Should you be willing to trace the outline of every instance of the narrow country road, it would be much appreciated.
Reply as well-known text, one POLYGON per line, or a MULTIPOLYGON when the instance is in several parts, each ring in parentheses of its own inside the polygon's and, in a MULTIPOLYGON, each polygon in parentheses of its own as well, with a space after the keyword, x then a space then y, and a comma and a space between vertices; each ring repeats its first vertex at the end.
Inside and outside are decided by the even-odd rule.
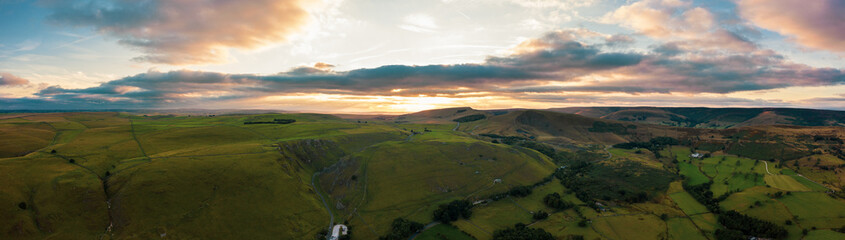
POLYGON ((766 161, 763 161, 765 165, 766 170, 768 174, 773 175, 770 171, 769 173, 768 165, 766 161))
POLYGON ((459 121, 455 127, 454 127, 452 131, 457 131, 458 127, 459 129, 460 123, 459 121))
MULTIPOLYGON (((330 216, 330 223, 328 226, 328 233, 332 233, 331 232, 334 224, 334 216, 332 213, 331 209, 326 201, 326 200, 320 191, 316 186, 314 182, 315 180, 322 171, 318 171, 320 172, 316 172, 312 175, 311 184, 311 185, 314 190, 320 198, 324 205, 327 211, 330 216)), ((327 234, 326 238, 328 239, 331 235, 327 234)))

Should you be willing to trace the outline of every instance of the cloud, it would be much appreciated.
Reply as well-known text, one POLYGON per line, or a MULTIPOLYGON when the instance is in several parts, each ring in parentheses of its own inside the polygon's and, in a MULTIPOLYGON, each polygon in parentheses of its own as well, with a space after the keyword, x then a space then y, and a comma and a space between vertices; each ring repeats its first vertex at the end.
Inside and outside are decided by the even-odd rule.
POLYGON ((27 80, 16 76, 9 73, 1 72, 0 73, 0 87, 17 86, 28 85, 30 82, 27 80))
POLYGON ((177 65, 215 63, 225 62, 228 57, 228 48, 251 49, 285 41, 306 22, 308 15, 304 8, 305 0, 265 0, 243 1, 230 0, 208 1, 180 1, 150 0, 140 1, 106 0, 67 1, 51 0, 44 3, 53 10, 48 20, 56 24, 84 27, 92 27, 98 31, 118 38, 120 43, 139 50, 145 54, 134 59, 138 61, 177 65))
POLYGON ((791 38, 796 42, 809 48, 841 52, 845 52, 845 32, 842 27, 845 22, 845 1, 837 0, 815 0, 811 1, 795 0, 768 1, 764 0, 738 0, 737 4, 740 15, 760 27, 778 32, 791 38))
POLYGON ((569 96, 573 94, 692 94, 707 93, 718 94, 799 86, 825 86, 845 84, 845 70, 830 68, 817 68, 791 62, 772 51, 758 50, 737 54, 714 53, 705 51, 691 51, 674 47, 677 43, 668 43, 656 46, 649 52, 609 51, 605 40, 613 37, 580 30, 562 30, 550 32, 538 38, 528 40, 516 46, 509 55, 488 57, 484 62, 475 64, 429 65, 418 66, 393 65, 336 72, 331 64, 323 63, 299 67, 271 75, 235 74, 195 71, 147 72, 107 82, 95 87, 79 89, 68 89, 57 86, 46 88, 35 94, 37 100, 74 106, 93 106, 99 108, 112 108, 127 106, 134 108, 187 107, 204 104, 216 107, 215 103, 238 101, 259 101, 267 97, 297 94, 328 94, 350 96, 416 97, 421 95, 451 98, 473 98, 489 96, 499 96, 522 99, 539 94, 547 96, 569 96), (599 39, 593 45, 587 41, 599 39))
POLYGON ((639 33, 661 41, 674 42, 678 47, 690 50, 727 50, 742 52, 752 51, 757 48, 754 43, 718 24, 718 20, 712 12, 702 7, 694 7, 689 1, 675 0, 645 0, 623 6, 605 15, 601 20, 606 23, 617 24, 633 29, 639 33))
POLYGON ((423 14, 413 14, 407 16, 403 18, 403 24, 399 25, 400 28, 406 30, 414 32, 434 32, 440 27, 436 23, 435 19, 429 15, 423 14))

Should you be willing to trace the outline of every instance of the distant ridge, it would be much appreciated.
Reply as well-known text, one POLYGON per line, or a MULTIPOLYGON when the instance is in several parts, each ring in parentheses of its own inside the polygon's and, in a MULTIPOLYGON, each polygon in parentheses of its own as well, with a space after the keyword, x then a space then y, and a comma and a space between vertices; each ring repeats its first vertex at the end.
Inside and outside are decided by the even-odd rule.
POLYGON ((613 120, 655 124, 671 126, 705 128, 727 128, 766 125, 777 125, 782 124, 804 126, 845 126, 845 111, 788 108, 715 108, 693 107, 571 107, 569 108, 553 108, 547 110, 557 112, 568 113, 613 120))

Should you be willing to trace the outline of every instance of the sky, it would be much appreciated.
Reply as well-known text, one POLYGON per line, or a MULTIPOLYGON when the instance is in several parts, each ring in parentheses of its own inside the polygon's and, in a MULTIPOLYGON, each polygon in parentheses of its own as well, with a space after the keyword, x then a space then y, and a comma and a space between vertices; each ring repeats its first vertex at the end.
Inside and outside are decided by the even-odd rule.
POLYGON ((479 109, 583 107, 590 106, 739 107, 788 107, 845 110, 845 13, 845 0, 640 0, 293 0, 0 0, 0 110, 204 109, 261 109, 331 113, 404 113, 436 108, 467 106, 479 109))

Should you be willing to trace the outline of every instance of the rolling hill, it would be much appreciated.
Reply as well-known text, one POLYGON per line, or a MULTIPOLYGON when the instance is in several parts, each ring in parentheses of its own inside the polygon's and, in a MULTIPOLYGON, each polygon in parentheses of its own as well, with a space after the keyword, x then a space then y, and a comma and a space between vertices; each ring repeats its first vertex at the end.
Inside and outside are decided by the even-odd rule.
MULTIPOLYGON (((558 238, 639 239, 716 239, 716 229, 727 229, 718 216, 729 210, 785 228, 785 239, 800 239, 805 228, 810 236, 840 237, 837 224, 845 220, 845 215, 804 207, 810 205, 845 210, 845 171, 845 127, 783 125, 780 110, 764 111, 749 118, 735 110, 585 108, 573 113, 520 109, 485 111, 468 108, 450 108, 393 116, 369 116, 277 113, 202 115, 145 115, 107 112, 27 113, 0 114, 0 213, 0 239, 140 239, 163 238, 186 239, 324 239, 330 224, 345 223, 352 229, 351 239, 376 239, 393 231, 391 225, 395 218, 435 226, 420 236, 450 235, 460 238, 494 239, 495 232, 521 223, 545 231, 558 238), (470 201, 471 214, 444 225, 435 223, 434 213, 453 201, 470 201), (652 121, 684 117, 691 114, 710 120, 707 124, 737 123, 726 129, 680 127, 652 121), (637 116, 643 120, 627 121, 614 119, 637 116), (547 214, 544 219, 536 217, 539 210, 547 214), (633 231, 638 227, 649 227, 650 231, 633 231), (771 122, 777 125, 741 124, 771 122)), ((838 113, 824 113, 834 119, 838 113)))
POLYGON ((779 124, 805 126, 845 126, 845 112, 841 111, 806 109, 780 108, 679 108, 657 107, 574 107, 570 108, 564 108, 548 109, 552 111, 570 113, 599 118, 635 122, 685 127, 712 128, 729 128, 736 127, 779 124))

